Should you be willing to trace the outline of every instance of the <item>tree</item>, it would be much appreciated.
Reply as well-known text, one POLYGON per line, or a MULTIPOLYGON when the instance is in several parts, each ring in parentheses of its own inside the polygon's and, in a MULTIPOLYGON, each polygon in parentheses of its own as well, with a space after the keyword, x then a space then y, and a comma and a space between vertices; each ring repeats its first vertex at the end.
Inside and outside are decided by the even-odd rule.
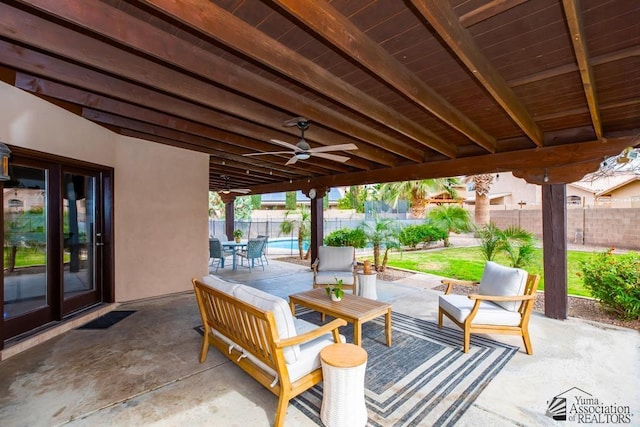
POLYGON ((346 191, 343 197, 338 200, 338 207, 341 209, 354 209, 358 213, 364 213, 364 203, 367 197, 367 192, 365 186, 359 185, 353 185, 346 191))
POLYGON ((224 218, 225 209, 224 208, 224 203, 217 192, 213 192, 209 191, 209 217, 214 218, 224 218))
POLYGON ((486 225, 490 223, 490 211, 489 209, 490 201, 488 197, 494 177, 492 174, 481 174, 472 176, 471 178, 475 186, 475 206, 474 210, 475 214, 475 221, 476 225, 481 226, 486 225))
POLYGON ((501 249, 508 257, 510 261, 511 267, 520 268, 524 266, 532 259, 534 251, 534 241, 533 234, 519 227, 511 226, 500 232, 499 234, 501 241, 501 249))
POLYGON ((285 208, 289 210, 295 210, 297 205, 297 193, 294 191, 290 191, 285 193, 285 208))
POLYGON ((236 220, 242 220, 246 221, 251 219, 252 214, 252 210, 251 196, 241 196, 236 198, 234 204, 234 215, 236 220))
POLYGON ((480 248, 484 258, 488 261, 493 261, 498 253, 502 252, 508 257, 511 267, 520 268, 524 266, 532 259, 534 252, 534 239, 532 234, 526 231, 521 228, 512 226, 502 230, 492 222, 478 230, 478 234, 481 243, 480 248))
POLYGON ((379 191, 381 199, 393 206, 396 207, 399 200, 404 199, 409 200, 411 207, 412 216, 415 218, 424 218, 425 216, 427 202, 430 194, 437 192, 446 191, 454 198, 458 197, 453 186, 459 181, 455 178, 440 178, 438 179, 432 179, 386 183, 381 185, 379 191))
POLYGON ((392 244, 397 241, 398 228, 395 220, 388 218, 381 219, 377 217, 375 217, 372 223, 367 222, 363 222, 360 227, 365 231, 368 241, 373 245, 374 260, 374 264, 376 271, 382 271, 382 265, 380 261, 380 247, 388 244, 392 244))
POLYGON ((304 240, 310 238, 311 220, 311 214, 309 208, 303 206, 296 210, 290 210, 285 213, 285 220, 281 223, 280 228, 281 233, 287 234, 291 234, 296 227, 298 230, 298 241, 299 255, 300 259, 309 259, 310 255, 310 247, 305 254, 304 252, 303 245, 304 240), (296 217, 289 219, 292 216, 296 217))
POLYGON ((456 233, 465 232, 470 230, 471 222, 468 211, 461 207, 456 205, 443 205, 435 208, 429 212, 428 217, 437 227, 441 228, 447 232, 444 241, 444 247, 450 247, 449 234, 452 232, 456 233))

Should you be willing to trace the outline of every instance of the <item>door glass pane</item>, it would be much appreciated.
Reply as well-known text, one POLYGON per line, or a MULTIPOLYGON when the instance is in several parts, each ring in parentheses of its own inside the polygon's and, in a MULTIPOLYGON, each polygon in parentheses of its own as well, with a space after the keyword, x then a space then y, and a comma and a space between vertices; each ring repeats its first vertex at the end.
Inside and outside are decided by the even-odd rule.
POLYGON ((95 237, 94 233, 95 227, 95 177, 77 174, 65 173, 63 181, 63 211, 64 265, 63 282, 64 298, 67 299, 76 295, 95 289, 95 237))
POLYGON ((47 205, 46 201, 47 191, 47 175, 44 169, 12 165, 9 170, 11 179, 4 184, 4 205, 3 209, 4 223, 4 318, 8 319, 47 306, 47 205))

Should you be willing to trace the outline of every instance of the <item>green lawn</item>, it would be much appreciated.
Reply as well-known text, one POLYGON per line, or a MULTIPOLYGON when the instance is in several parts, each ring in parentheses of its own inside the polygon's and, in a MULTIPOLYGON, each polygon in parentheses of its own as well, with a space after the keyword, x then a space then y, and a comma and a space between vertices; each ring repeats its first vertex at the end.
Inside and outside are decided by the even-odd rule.
MULTIPOLYGON (((397 267, 410 270, 434 274, 464 280, 480 280, 485 262, 478 247, 470 247, 468 248, 451 248, 433 251, 390 253, 388 265, 392 267, 397 267)), ((593 254, 589 252, 568 251, 568 290, 570 295, 591 296, 589 292, 583 285, 582 280, 577 274, 580 270, 579 262, 587 259, 593 254)), ((537 248, 533 261, 525 268, 528 272, 541 275, 540 290, 544 289, 542 250, 537 248)), ((497 262, 504 265, 508 265, 506 258, 497 258, 497 262)))

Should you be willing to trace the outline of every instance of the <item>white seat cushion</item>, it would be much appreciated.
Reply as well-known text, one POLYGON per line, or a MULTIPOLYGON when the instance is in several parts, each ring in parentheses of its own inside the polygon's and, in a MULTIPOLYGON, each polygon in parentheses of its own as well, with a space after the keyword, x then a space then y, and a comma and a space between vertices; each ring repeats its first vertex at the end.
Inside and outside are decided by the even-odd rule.
POLYGON ((355 251, 354 247, 342 247, 320 246, 318 249, 318 258, 319 262, 317 268, 318 272, 325 271, 353 271, 353 264, 355 251))
POLYGON ((338 271, 319 271, 316 275, 316 284, 329 284, 331 285, 336 284, 336 279, 342 279, 344 285, 354 285, 354 276, 352 272, 338 271))
MULTIPOLYGON (((246 303, 265 311, 272 311, 274 316, 278 333, 280 339, 286 339, 297 335, 291 312, 290 306, 284 299, 249 286, 243 285, 239 285, 234 291, 234 296, 246 303)), ((286 363, 295 363, 300 355, 300 346, 295 345, 284 349, 285 359, 286 363)))
MULTIPOLYGON (((300 345, 300 355, 295 363, 286 363, 290 381, 293 382, 301 378, 316 369, 320 368, 321 364, 319 354, 323 348, 334 343, 333 337, 331 333, 327 333, 309 342, 300 345)), ((223 340, 224 342, 245 354, 248 359, 275 378, 276 372, 243 348, 235 343, 230 339, 217 331, 213 330, 213 334, 223 340)), ((294 318, 294 323, 299 335, 317 328, 319 326, 301 319, 294 318)), ((340 335, 341 342, 346 342, 344 336, 340 335)))
MULTIPOLYGON (((478 288, 478 294, 482 295, 497 296, 510 296, 523 295, 525 290, 528 273, 522 269, 506 267, 490 261, 486 263, 481 281, 478 288)), ((521 303, 520 301, 507 301, 505 302, 495 302, 505 309, 513 312, 517 311, 521 303)))
POLYGON ((233 296, 235 290, 240 284, 228 282, 217 277, 212 275, 207 275, 202 277, 202 282, 212 288, 233 296))
MULTIPOLYGON (((482 301, 480 307, 473 320, 471 325, 493 325, 516 326, 520 324, 521 317, 519 313, 507 310, 500 306, 492 302, 486 301, 482 301)), ((441 295, 439 298, 439 306, 454 317, 458 321, 462 323, 469 315, 475 303, 476 302, 463 295, 441 295)))

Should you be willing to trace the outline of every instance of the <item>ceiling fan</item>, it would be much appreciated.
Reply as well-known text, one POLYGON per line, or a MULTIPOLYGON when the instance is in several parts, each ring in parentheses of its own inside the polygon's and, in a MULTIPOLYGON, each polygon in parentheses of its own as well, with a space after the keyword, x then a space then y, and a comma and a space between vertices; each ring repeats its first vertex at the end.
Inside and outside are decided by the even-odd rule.
POLYGON ((229 185, 229 181, 230 177, 226 175, 221 175, 221 177, 225 182, 225 184, 224 189, 219 191, 220 193, 224 194, 228 194, 232 192, 243 194, 247 194, 252 190, 244 188, 231 189, 229 185))
POLYGON ((301 140, 295 145, 276 139, 271 139, 271 142, 283 146, 291 151, 283 151, 267 152, 243 154, 243 156, 254 156, 271 154, 291 154, 292 156, 286 163, 287 166, 295 163, 299 160, 308 160, 311 156, 315 156, 343 163, 349 160, 349 157, 327 153, 330 151, 341 151, 356 150, 359 148, 354 144, 341 144, 311 148, 304 138, 304 133, 309 127, 310 121, 303 117, 297 117, 284 122, 283 126, 296 126, 301 132, 301 140))

